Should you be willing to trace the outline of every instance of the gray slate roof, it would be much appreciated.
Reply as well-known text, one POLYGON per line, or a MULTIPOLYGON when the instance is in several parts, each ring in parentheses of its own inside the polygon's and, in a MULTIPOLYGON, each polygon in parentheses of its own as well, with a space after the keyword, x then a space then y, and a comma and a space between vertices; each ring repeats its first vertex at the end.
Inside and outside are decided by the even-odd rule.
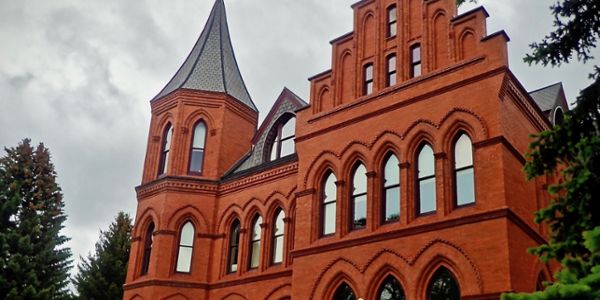
POLYGON ((560 105, 559 101, 561 100, 561 91, 563 88, 561 82, 533 91, 529 93, 530 95, 543 112, 546 112, 553 109, 558 105, 560 105))
POLYGON ((250 96, 245 85, 236 61, 229 33, 223 0, 216 0, 204 29, 188 57, 170 81, 153 100, 161 98, 180 88, 217 92, 223 92, 235 98, 253 110, 258 111, 250 96))

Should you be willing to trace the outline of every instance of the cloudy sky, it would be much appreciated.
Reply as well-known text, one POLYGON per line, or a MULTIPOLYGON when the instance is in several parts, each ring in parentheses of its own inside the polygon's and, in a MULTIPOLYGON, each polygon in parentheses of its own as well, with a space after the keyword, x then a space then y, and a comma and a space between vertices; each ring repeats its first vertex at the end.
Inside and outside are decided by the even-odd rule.
MULTIPOLYGON (((91 251, 100 229, 105 229, 120 209, 134 215, 136 206, 134 187, 140 183, 150 115, 149 100, 161 90, 182 63, 199 36, 214 0, 146 0, 128 1, 114 0, 92 1, 62 0, 0 0, 0 147, 13 146, 27 136, 35 142, 43 142, 50 148, 65 198, 68 217, 65 234, 72 238, 70 245, 76 258, 91 251)), ((330 40, 352 30, 352 0, 226 0, 230 30, 239 65, 249 90, 260 111, 262 119, 285 85, 308 101, 309 87, 307 78, 330 67, 330 40)), ((551 29, 552 21, 548 7, 554 0, 480 0, 490 13, 488 33, 504 28, 512 40, 510 44, 511 68, 527 89, 532 90, 560 81, 564 83, 570 102, 589 81, 586 76, 592 67, 574 64, 555 69, 528 66, 521 62, 529 43, 540 40, 551 29)), ((461 11, 475 7, 469 3, 461 11)))

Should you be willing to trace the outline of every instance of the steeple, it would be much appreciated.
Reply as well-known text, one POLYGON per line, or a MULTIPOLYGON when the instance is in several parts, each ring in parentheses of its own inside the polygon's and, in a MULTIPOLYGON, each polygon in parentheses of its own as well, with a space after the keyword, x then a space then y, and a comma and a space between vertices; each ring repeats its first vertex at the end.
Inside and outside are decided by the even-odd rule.
POLYGON ((245 85, 236 61, 229 33, 223 0, 216 0, 204 29, 188 57, 174 76, 158 95, 154 97, 153 101, 161 98, 180 88, 225 93, 235 98, 253 110, 257 111, 245 85))

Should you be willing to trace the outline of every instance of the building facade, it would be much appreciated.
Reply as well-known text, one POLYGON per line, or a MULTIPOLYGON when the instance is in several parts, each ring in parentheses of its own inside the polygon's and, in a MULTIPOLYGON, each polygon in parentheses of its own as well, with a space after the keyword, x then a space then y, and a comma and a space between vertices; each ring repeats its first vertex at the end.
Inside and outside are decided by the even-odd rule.
POLYGON ((550 279, 551 269, 525 250, 546 241, 546 230, 532 221, 534 212, 550 202, 545 190, 550 177, 526 181, 522 171, 530 135, 551 127, 568 107, 560 83, 528 94, 509 69, 507 54, 508 37, 503 31, 487 34, 485 24, 488 14, 482 7, 457 15, 455 0, 363 0, 354 4, 354 31, 332 40, 332 68, 311 78, 310 105, 285 87, 259 128, 257 110, 245 86, 231 44, 223 0, 216 1, 205 27, 184 64, 151 103, 152 113, 142 183, 136 188, 138 201, 124 300, 160 299, 496 299, 505 291, 534 291, 542 281, 550 279))

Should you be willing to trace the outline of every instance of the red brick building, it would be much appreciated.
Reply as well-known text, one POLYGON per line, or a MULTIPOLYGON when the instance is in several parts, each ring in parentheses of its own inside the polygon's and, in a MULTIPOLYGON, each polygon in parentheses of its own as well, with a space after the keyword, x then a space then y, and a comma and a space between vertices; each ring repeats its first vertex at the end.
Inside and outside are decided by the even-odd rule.
POLYGON ((152 114, 142 184, 137 188, 138 206, 125 292, 125 300, 158 299, 496 299, 504 291, 533 291, 540 282, 550 277, 551 271, 525 250, 546 241, 544 229, 532 222, 533 212, 548 204, 544 179, 526 182, 522 170, 530 134, 549 128, 567 106, 560 83, 529 94, 510 71, 507 56, 508 37, 504 32, 486 33, 486 10, 480 8, 458 15, 454 0, 363 0, 354 4, 354 31, 332 40, 332 69, 311 77, 310 105, 285 88, 258 129, 258 112, 245 86, 232 51, 223 0, 216 1, 205 28, 186 61, 162 91, 151 102, 152 114))

